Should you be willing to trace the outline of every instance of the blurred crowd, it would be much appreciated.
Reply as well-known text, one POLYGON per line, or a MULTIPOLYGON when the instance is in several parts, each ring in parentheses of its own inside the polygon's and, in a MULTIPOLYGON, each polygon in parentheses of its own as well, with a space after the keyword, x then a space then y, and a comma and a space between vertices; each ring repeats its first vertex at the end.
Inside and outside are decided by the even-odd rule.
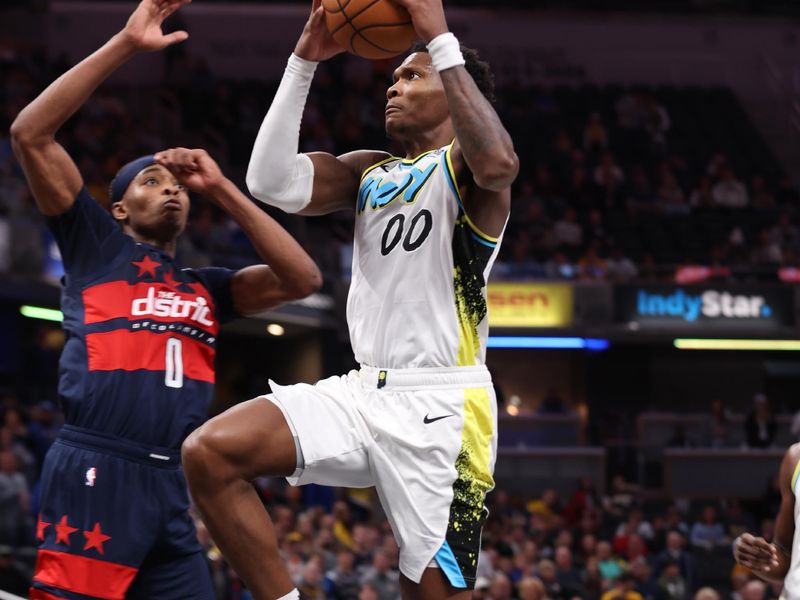
MULTIPOLYGON (((498 89, 498 110, 514 137, 523 168, 513 191, 512 215, 495 273, 497 277, 627 281, 635 279, 672 280, 687 272, 703 278, 742 279, 764 270, 772 278, 796 277, 800 244, 797 209, 800 195, 770 156, 743 155, 723 137, 687 158, 687 130, 692 128, 674 91, 664 91, 669 103, 646 89, 537 89, 511 83, 498 89), (714 229, 710 236, 701 226, 714 229)), ((108 203, 108 185, 118 167, 134 157, 175 145, 207 148, 233 180, 242 184, 251 146, 278 82, 235 82, 222 79, 185 48, 177 47, 166 54, 163 86, 103 86, 58 136, 77 162, 89 189, 100 202, 108 203)), ((0 272, 56 279, 60 274, 57 251, 37 212, 11 149, 7 130, 15 115, 41 88, 70 66, 67 57, 47 61, 41 47, 8 38, 0 44, 0 272)), ((358 148, 396 148, 384 138, 383 109, 392 63, 372 63, 342 55, 319 68, 304 116, 300 149, 342 153, 358 148)), ((220 265, 238 268, 258 260, 239 228, 217 207, 195 198, 188 230, 179 247, 179 257, 186 266, 220 265)), ((352 214, 339 214, 310 220, 275 214, 319 261, 328 281, 349 276, 352 214)), ((720 95, 708 102, 738 107, 731 95, 720 95)), ((754 131, 743 111, 736 120, 746 133, 754 131)))
MULTIPOLYGON (((576 483, 574 490, 547 490, 533 496, 497 490, 488 496, 489 517, 484 530, 474 598, 489 600, 595 600, 669 600, 698 599, 764 600, 777 598, 781 589, 755 581, 750 572, 733 564, 729 543, 745 530, 771 539, 781 494, 775 477, 767 484, 763 497, 752 503, 731 499, 705 503, 679 499, 671 500, 615 475, 604 493, 588 478, 576 483)), ((372 490, 340 490, 317 486, 294 488, 279 479, 263 479, 254 482, 273 520, 281 551, 303 598, 334 600, 394 600, 399 598, 398 549, 372 490)), ((0 441, 0 589, 24 594, 33 566, 40 469, 44 456, 63 420, 55 406, 46 400, 30 407, 9 394, 1 398, 0 441)), ((195 521, 220 600, 249 600, 249 593, 225 561, 199 518, 195 521)), ((757 424, 764 414, 752 417, 757 424)), ((757 398, 754 411, 762 404, 757 398)))

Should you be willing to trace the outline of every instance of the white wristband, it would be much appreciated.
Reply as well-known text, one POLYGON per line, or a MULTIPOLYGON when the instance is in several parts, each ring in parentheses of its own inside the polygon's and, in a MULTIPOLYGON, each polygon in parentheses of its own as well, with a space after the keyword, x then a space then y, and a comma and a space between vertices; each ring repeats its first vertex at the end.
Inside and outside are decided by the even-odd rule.
POLYGON ((465 65, 465 60, 460 49, 460 43, 453 33, 447 32, 437 36, 427 44, 427 48, 432 60, 433 65, 437 72, 441 72, 454 67, 465 65))
POLYGON ((292 53, 287 64, 287 71, 291 72, 299 76, 310 85, 312 79, 318 64, 317 62, 304 59, 292 53))

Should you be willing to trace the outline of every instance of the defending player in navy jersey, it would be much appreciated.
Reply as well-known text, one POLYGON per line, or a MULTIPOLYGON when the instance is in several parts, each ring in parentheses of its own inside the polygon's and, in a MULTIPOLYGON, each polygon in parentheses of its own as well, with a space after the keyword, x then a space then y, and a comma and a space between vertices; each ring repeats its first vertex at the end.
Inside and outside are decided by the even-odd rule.
POLYGON ((312 215, 347 209, 355 211, 354 268, 346 309, 351 343, 361 369, 311 385, 272 385, 269 394, 242 404, 213 419, 190 436, 183 446, 184 463, 193 496, 213 537, 257 600, 299 598, 279 555, 269 517, 247 481, 260 474, 288 476, 289 482, 375 488, 400 548, 402 597, 415 600, 467 599, 474 584, 487 494, 492 489, 496 442, 496 401, 484 357, 488 332, 486 284, 509 214, 511 185, 520 167, 511 140, 491 105, 492 83, 489 67, 449 33, 441 0, 395 0, 408 9, 417 32, 426 45, 412 52, 395 71, 387 93, 385 124, 387 134, 405 148, 402 158, 373 149, 337 156, 319 152, 297 153, 302 113, 317 63, 342 51, 325 27, 323 7, 316 1, 256 140, 248 172, 248 187, 256 198, 289 212, 312 215))
POLYGON ((206 418, 213 391, 215 350, 221 322, 237 316, 255 314, 317 290, 322 277, 313 261, 283 229, 237 189, 205 151, 176 148, 137 159, 123 167, 111 184, 111 214, 90 198, 74 162, 54 137, 58 129, 114 70, 138 53, 161 49, 187 38, 185 31, 163 35, 161 22, 189 0, 142 0, 122 30, 90 56, 63 75, 19 114, 12 126, 12 141, 39 208, 45 215, 62 254, 66 273, 62 296, 66 342, 60 365, 59 394, 67 421, 43 466, 41 510, 36 528, 40 545, 31 599, 74 598, 213 599, 211 582, 188 511, 188 498, 179 452, 183 439, 206 418), (219 268, 181 269, 174 261, 176 239, 186 227, 190 190, 214 202, 238 222, 266 263, 236 271, 219 268))

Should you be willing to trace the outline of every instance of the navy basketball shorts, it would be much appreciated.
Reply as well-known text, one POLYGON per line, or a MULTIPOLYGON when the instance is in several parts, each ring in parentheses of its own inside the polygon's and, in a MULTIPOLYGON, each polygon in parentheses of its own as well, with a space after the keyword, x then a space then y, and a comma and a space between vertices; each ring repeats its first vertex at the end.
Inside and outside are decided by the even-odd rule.
POLYGON ((42 502, 37 524, 37 537, 40 543, 30 599, 37 600, 98 598, 108 600, 128 598, 158 600, 213 599, 214 595, 208 568, 197 540, 195 527, 188 512, 189 500, 179 452, 143 446, 80 428, 65 426, 45 458, 42 477, 42 502))

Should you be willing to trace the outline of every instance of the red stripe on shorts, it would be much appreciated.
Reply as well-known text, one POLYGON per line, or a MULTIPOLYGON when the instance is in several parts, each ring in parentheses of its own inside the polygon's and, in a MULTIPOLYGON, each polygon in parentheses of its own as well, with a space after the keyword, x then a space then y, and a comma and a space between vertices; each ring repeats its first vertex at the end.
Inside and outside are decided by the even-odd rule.
MULTIPOLYGON (((66 553, 47 550, 39 550, 34 578, 37 582, 68 591, 110 600, 123 600, 126 592, 137 572, 137 568, 66 553)), ((54 596, 47 595, 41 597, 48 600, 54 596)), ((41 594, 47 593, 36 590, 41 594)))
POLYGON ((31 587, 29 590, 29 599, 32 600, 65 600, 42 590, 35 588, 31 587))

